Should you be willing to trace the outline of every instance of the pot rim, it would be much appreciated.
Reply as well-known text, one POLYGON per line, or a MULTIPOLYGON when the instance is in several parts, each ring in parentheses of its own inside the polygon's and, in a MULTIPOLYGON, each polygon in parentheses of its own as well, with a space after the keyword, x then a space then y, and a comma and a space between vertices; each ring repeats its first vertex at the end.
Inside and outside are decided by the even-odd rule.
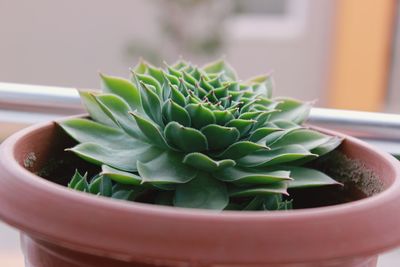
MULTIPOLYGON (((47 122, 28 127, 12 135, 0 146, 0 169, 7 174, 0 178, 0 186, 6 187, 0 194, 0 217, 6 222, 40 238, 65 243, 65 245, 88 250, 96 254, 110 251, 118 257, 129 258, 133 254, 145 257, 174 260, 183 260, 204 259, 204 253, 208 252, 207 259, 218 262, 264 262, 262 253, 257 252, 255 256, 241 255, 253 249, 248 235, 254 239, 264 223, 275 230, 290 233, 292 237, 273 237, 270 242, 255 242, 262 246, 275 243, 277 247, 266 262, 281 262, 283 254, 278 251, 286 248, 290 251, 301 244, 303 253, 286 253, 285 261, 290 262, 358 256, 375 254, 400 244, 400 179, 400 164, 394 157, 358 139, 329 130, 313 127, 326 133, 341 136, 353 145, 362 147, 381 159, 386 168, 395 177, 385 190, 371 197, 343 204, 298 210, 265 212, 245 211, 225 211, 218 213, 207 210, 180 208, 116 200, 75 191, 42 178, 25 169, 16 160, 16 146, 30 135, 54 127, 55 122, 47 122), (93 212, 93 218, 106 218, 111 213, 121 220, 137 218, 133 226, 151 225, 152 234, 142 226, 143 233, 127 234, 131 237, 140 236, 149 238, 142 247, 135 245, 126 248, 127 240, 123 240, 123 233, 115 233, 116 229, 111 234, 106 234, 111 243, 103 242, 97 244, 92 242, 99 237, 95 230, 80 236, 70 234, 77 226, 86 227, 93 225, 93 221, 87 218, 73 222, 77 225, 71 228, 59 222, 48 227, 38 224, 26 222, 34 216, 43 216, 39 221, 52 221, 55 213, 61 206, 68 215, 82 216, 85 212, 93 212), (21 211, 29 207, 29 203, 20 203, 15 197, 11 197, 12 202, 1 203, 7 193, 7 189, 21 189, 24 194, 31 194, 30 198, 33 202, 39 198, 43 198, 48 201, 47 209, 34 210, 38 213, 27 214, 21 211), (237 253, 229 252, 229 260, 223 252, 209 253, 209 245, 227 246, 237 253), (159 241, 153 239, 158 237, 172 240, 176 237, 178 241, 161 253, 159 241), (202 239, 208 233, 220 233, 225 236, 212 241, 202 241, 195 245, 192 243, 202 239), (313 255, 318 247, 324 247, 323 240, 327 242, 338 242, 336 249, 322 249, 318 255, 313 255), (234 245, 228 234, 240 236, 245 245, 234 245), (350 232, 343 228, 350 223, 359 223, 358 228, 350 232), (379 239, 377 226, 378 222, 380 230, 385 229, 389 234, 379 239), (183 249, 190 244, 194 247, 187 253, 181 253, 178 248, 183 249), (165 229, 153 228, 159 222, 164 222, 165 229), (292 245, 283 244, 285 239, 295 241, 292 245), (309 244, 295 242, 305 238, 309 240, 309 244), (376 220, 376 216, 385 216, 384 220, 376 220), (323 234, 331 230, 336 235, 323 234), (393 215, 392 211, 399 211, 399 215, 393 215), (337 226, 332 222, 338 218, 337 226), (317 233, 323 237, 314 238, 317 233), (78 207, 78 211, 74 213, 73 209, 78 207), (189 237, 184 237, 186 230, 189 237), (139 223, 137 216, 142 217, 139 223), (234 231, 245 231, 238 234, 234 231), (329 230, 320 231, 324 227, 329 230), (308 230, 309 234, 301 233, 308 230), (346 245, 339 241, 345 240, 346 245), (197 227, 207 228, 202 230, 197 227), (352 241, 348 242, 351 235, 352 241)), ((100 225, 95 229, 106 231, 107 227, 103 221, 96 221, 100 225)), ((118 222, 127 227, 127 222, 118 222)))

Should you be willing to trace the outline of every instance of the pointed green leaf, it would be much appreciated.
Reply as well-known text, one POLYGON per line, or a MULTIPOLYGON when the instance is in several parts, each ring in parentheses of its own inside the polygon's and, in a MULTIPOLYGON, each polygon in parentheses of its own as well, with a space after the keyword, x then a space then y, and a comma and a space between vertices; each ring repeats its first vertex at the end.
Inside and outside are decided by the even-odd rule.
MULTIPOLYGON (((240 111, 242 114, 248 112, 250 112, 254 105, 260 101, 262 101, 261 100, 257 98, 255 99, 242 97, 241 100, 241 102, 243 102, 242 106, 240 110, 240 111)), ((273 110, 270 112, 274 111, 276 110, 273 110)))
POLYGON ((149 117, 150 118, 156 123, 161 126, 165 126, 163 124, 161 110, 161 101, 158 95, 150 89, 149 90, 148 86, 143 83, 141 83, 141 99, 143 107, 144 110, 149 117))
POLYGON ((220 125, 224 125, 231 120, 235 119, 234 118, 234 117, 231 112, 230 112, 226 110, 215 110, 213 111, 214 115, 215 119, 216 119, 216 123, 220 125))
POLYGON ((342 143, 343 139, 343 138, 336 136, 334 136, 330 138, 330 140, 323 144, 311 150, 311 152, 320 156, 324 155, 334 150, 342 143))
POLYGON ((143 162, 147 162, 161 153, 161 151, 153 146, 139 142, 137 142, 136 149, 127 149, 125 150, 106 147, 93 143, 86 143, 80 144, 72 148, 65 150, 74 152, 77 155, 87 161, 96 165, 101 165, 105 164, 118 169, 126 171, 137 171, 136 164, 138 160, 143 162))
POLYGON ((161 69, 155 68, 151 66, 148 66, 148 72, 150 76, 151 76, 158 81, 161 86, 164 82, 164 77, 163 70, 161 69))
POLYGON ((167 69, 169 74, 175 76, 176 78, 180 78, 182 77, 182 73, 178 70, 171 66, 168 66, 167 64, 167 69))
MULTIPOLYGON (((215 88, 219 88, 224 86, 221 81, 221 77, 220 75, 212 79, 210 79, 209 78, 208 83, 215 88)), ((230 90, 230 84, 225 84, 227 85, 227 89, 230 90)), ((201 76, 200 71, 199 73, 200 75, 196 77, 198 77, 199 80, 201 76)))
POLYGON ((210 63, 201 68, 207 73, 210 74, 215 74, 224 73, 224 74, 228 79, 233 81, 237 80, 237 76, 235 71, 228 63, 223 60, 219 60, 210 63))
POLYGON ((172 85, 170 85, 171 93, 171 99, 176 103, 183 107, 185 107, 186 103, 186 101, 185 97, 179 90, 176 86, 172 85))
POLYGON ((194 179, 189 182, 184 184, 178 185, 175 193, 174 206, 178 207, 193 208, 206 209, 219 210, 223 210, 227 205, 229 201, 229 196, 225 184, 205 174, 201 174, 194 179))
POLYGON ((264 196, 263 210, 289 210, 293 209, 293 204, 292 206, 293 200, 283 200, 282 195, 278 194, 270 194, 272 195, 264 196))
POLYGON ((226 97, 228 97, 229 92, 228 87, 229 86, 223 86, 216 88, 213 90, 216 97, 219 99, 226 97))
POLYGON ((188 98, 187 96, 186 99, 187 104, 199 104, 203 102, 197 97, 197 96, 193 94, 189 94, 188 98))
POLYGON ((147 66, 148 64, 142 59, 140 59, 138 63, 133 69, 134 72, 141 74, 145 74, 147 71, 147 66))
POLYGON ((211 124, 206 126, 201 129, 201 132, 206 136, 208 144, 208 148, 211 150, 216 150, 220 149, 225 148, 238 140, 240 135, 239 131, 235 128, 231 127, 226 127, 215 124, 211 124))
POLYGON ((300 101, 292 99, 284 98, 278 98, 280 99, 275 99, 275 101, 282 101, 275 107, 281 112, 277 112, 271 115, 270 120, 270 121, 279 120, 284 120, 291 121, 295 123, 300 124, 304 122, 308 117, 309 113, 311 109, 311 104, 310 102, 306 102, 304 103, 300 101))
POLYGON ((178 78, 168 73, 164 72, 164 74, 166 78, 167 79, 169 84, 177 86, 179 86, 180 83, 178 78))
POLYGON ((77 169, 76 169, 74 174, 71 180, 68 184, 68 187, 71 188, 75 188, 78 183, 82 180, 85 179, 86 181, 86 174, 83 176, 81 175, 77 169))
POLYGON ((171 121, 175 121, 179 123, 184 126, 190 127, 191 123, 191 120, 189 115, 187 111, 182 107, 174 102, 173 100, 169 99, 164 104, 162 110, 163 116, 166 120, 166 124, 171 121))
POLYGON ((114 123, 124 130, 128 134, 133 137, 138 139, 142 139, 143 137, 136 123, 129 114, 130 108, 126 102, 120 97, 116 95, 110 94, 104 94, 96 96, 95 95, 95 99, 98 103, 100 107, 104 112, 106 114, 114 121, 114 123))
POLYGON ((137 198, 146 193, 149 192, 149 189, 143 186, 141 187, 116 183, 115 183, 112 189, 112 198, 121 199, 125 199, 121 197, 128 194, 126 193, 130 191, 130 194, 127 200, 133 201, 137 198))
POLYGON ((268 98, 271 98, 273 91, 275 86, 273 85, 275 84, 273 78, 271 74, 267 74, 269 75, 263 75, 255 77, 252 78, 247 81, 247 83, 252 85, 254 92, 259 93, 265 94, 268 98))
MULTIPOLYGON (((171 67, 175 69, 175 70, 179 70, 184 68, 187 67, 188 63, 189 62, 185 61, 181 56, 177 61, 173 63, 171 67)), ((169 65, 165 63, 167 66, 169 65)))
POLYGON ((250 135, 249 140, 249 141, 256 142, 260 141, 262 139, 270 134, 278 131, 282 131, 282 129, 278 128, 267 127, 263 127, 256 130, 250 135))
POLYGON ((287 182, 276 182, 270 184, 261 186, 253 187, 231 187, 229 191, 229 196, 233 197, 255 196, 260 195, 281 194, 288 195, 287 190, 287 182))
MULTIPOLYGON (((162 85, 162 100, 166 100, 171 98, 171 86, 167 79, 167 78, 163 78, 165 79, 162 85)), ((163 76, 165 77, 165 75, 163 76)))
POLYGON ((85 176, 80 180, 78 181, 73 189, 78 190, 76 191, 89 192, 89 185, 85 176))
POLYGON ((204 98, 207 94, 207 91, 200 86, 200 84, 196 84, 196 85, 193 91, 194 91, 196 95, 200 98, 204 98))
POLYGON ((103 176, 100 176, 99 193, 102 196, 111 197, 112 193, 112 184, 111 180, 107 177, 103 176))
POLYGON ((119 170, 106 165, 102 165, 102 168, 101 175, 121 184, 132 185, 140 185, 142 178, 139 176, 130 172, 121 171, 119 170))
POLYGON ((231 101, 231 105, 225 109, 231 112, 231 113, 235 115, 239 114, 239 108, 243 103, 244 102, 231 101))
MULTIPOLYGON (((265 199, 265 196, 261 195, 259 195, 254 197, 242 208, 239 209, 241 210, 262 210, 265 199)), ((274 195, 276 195, 275 193, 274 195)))
POLYGON ((67 134, 80 143, 91 142, 113 148, 133 148, 135 145, 135 140, 124 132, 117 128, 110 127, 87 119, 77 118, 73 118, 66 120, 58 122, 58 123, 67 134))
POLYGON ((95 99, 94 94, 98 94, 98 92, 94 91, 79 91, 80 97, 81 100, 86 110, 94 121, 110 126, 115 126, 116 124, 110 119, 108 115, 104 113, 104 112, 95 99))
POLYGON ((132 190, 120 190, 115 192, 114 192, 111 197, 111 198, 115 199, 124 200, 130 200, 130 199, 132 196, 134 191, 132 190))
POLYGON ((301 167, 283 167, 281 168, 290 171, 290 177, 294 179, 293 181, 290 181, 288 187, 291 188, 298 188, 311 187, 331 185, 343 185, 336 181, 327 175, 317 170, 301 167))
POLYGON ((239 84, 239 90, 244 93, 243 96, 243 97, 247 97, 250 94, 254 94, 254 93, 251 86, 247 84, 239 84))
POLYGON ((146 136, 149 141, 149 143, 153 144, 163 149, 168 149, 170 148, 167 143, 158 125, 157 125, 153 122, 142 117, 139 114, 131 112, 129 113, 135 118, 136 122, 142 133, 146 136))
POLYGON ((275 182, 279 182, 287 180, 291 180, 289 171, 278 170, 274 171, 269 171, 251 168, 231 167, 233 168, 227 168, 221 171, 215 172, 212 174, 215 178, 220 180, 224 182, 230 182, 230 183, 254 185, 259 184, 270 184, 275 182))
POLYGON ((129 185, 122 184, 118 183, 115 183, 113 186, 113 190, 112 192, 114 193, 121 190, 131 190, 140 189, 140 187, 129 185))
MULTIPOLYGON (((268 121, 271 113, 276 112, 276 110, 262 110, 262 114, 261 112, 254 120, 256 120, 256 121, 251 130, 251 132, 253 132, 260 128, 265 127, 271 127, 271 125, 269 125, 268 121)), ((276 127, 274 128, 278 128, 280 127, 276 127)), ((253 109, 256 110, 258 109, 253 109)))
POLYGON ((191 166, 194 168, 204 171, 208 172, 212 172, 222 170, 226 168, 232 167, 236 165, 235 161, 228 159, 219 160, 219 161, 213 159, 204 154, 196 152, 194 152, 186 155, 183 160, 183 163, 191 166))
POLYGON ((188 65, 180 69, 180 70, 183 74, 183 72, 189 73, 193 71, 195 67, 191 64, 189 63, 188 65))
POLYGON ((92 180, 89 185, 89 191, 91 194, 100 195, 100 185, 102 178, 101 176, 94 176, 92 180))
POLYGON ((236 81, 232 81, 226 84, 230 85, 229 86, 228 88, 230 92, 230 95, 234 98, 232 99, 238 101, 236 100, 240 99, 243 94, 243 92, 240 92, 240 86, 238 82, 236 81))
POLYGON ((256 120, 258 116, 264 113, 269 113, 271 112, 259 111, 247 111, 249 112, 245 112, 241 114, 238 118, 238 119, 251 120, 256 120))
MULTIPOLYGON (((270 109, 266 106, 258 103, 256 103, 250 108, 253 110, 262 111, 266 111, 270 109)), ((279 112, 279 110, 275 110, 275 112, 279 112)), ((269 115, 268 118, 270 117, 269 115)))
POLYGON ((291 121, 280 120, 276 120, 272 123, 275 125, 279 128, 284 129, 303 128, 301 126, 291 121))
POLYGON ((127 102, 132 110, 136 109, 141 110, 141 102, 139 89, 129 80, 117 77, 100 74, 102 81, 102 87, 104 92, 109 93, 115 94, 119 96, 127 102))
POLYGON ((185 107, 189 114, 190 115, 192 124, 194 128, 200 129, 205 126, 211 124, 215 123, 215 118, 213 112, 201 104, 190 104, 185 107))
POLYGON ((164 152, 157 157, 150 161, 146 163, 138 162, 137 165, 138 171, 142 179, 142 183, 146 182, 154 184, 186 183, 193 179, 196 176, 197 172, 196 170, 182 163, 182 159, 181 155, 173 152, 164 152))
MULTIPOLYGON (((295 128, 290 128, 292 129, 287 129, 279 131, 275 131, 267 135, 261 140, 259 141, 265 142, 265 144, 269 145, 275 142, 281 138, 282 138, 287 134, 297 129, 295 128)), ((265 127, 276 127, 276 125, 272 125, 272 123, 267 123, 269 124, 265 127)))
POLYGON ((224 126, 229 127, 234 127, 238 129, 240 133, 240 136, 245 136, 250 130, 253 126, 256 121, 254 120, 235 119, 230 121, 224 126))
POLYGON ((186 82, 181 78, 179 78, 180 83, 178 87, 179 92, 181 92, 185 97, 189 95, 188 90, 189 84, 186 83, 188 82, 186 82))
POLYGON ((213 89, 211 90, 206 94, 205 99, 207 99, 207 101, 209 101, 213 103, 217 102, 218 100, 217 95, 216 97, 215 92, 213 89))
POLYGON ((220 158, 237 159, 245 156, 260 150, 269 150, 269 148, 263 145, 256 143, 248 141, 240 141, 233 144, 219 154, 216 155, 216 157, 220 158))
MULTIPOLYGON (((161 96, 161 94, 162 90, 161 85, 156 79, 151 76, 145 74, 141 74, 135 73, 132 75, 136 76, 137 81, 141 84, 145 84, 149 89, 151 85, 153 87, 155 91, 153 91, 156 95, 161 96)), ((137 85, 135 86, 139 87, 141 86, 137 85)))
POLYGON ((195 67, 191 72, 188 73, 192 75, 191 76, 197 80, 201 79, 200 78, 203 73, 199 68, 195 67))
POLYGON ((208 148, 207 140, 204 134, 197 130, 192 128, 186 127, 176 122, 171 122, 165 127, 164 132, 165 136, 169 144, 185 152, 194 152, 207 150, 208 148))
POLYGON ((203 76, 201 76, 199 81, 198 86, 199 88, 203 89, 204 92, 208 92, 214 89, 212 85, 207 82, 203 76))
POLYGON ((197 80, 192 76, 186 72, 184 70, 183 75, 183 79, 187 82, 193 85, 193 86, 197 84, 197 80))
POLYGON ((331 137, 313 130, 305 129, 298 129, 291 131, 281 137, 273 142, 268 144, 271 148, 277 148, 284 147, 290 145, 301 145, 306 149, 311 150, 329 141, 331 137))
POLYGON ((252 167, 264 167, 278 164, 285 163, 301 159, 307 157, 316 157, 317 155, 311 153, 303 147, 299 145, 289 145, 284 147, 270 150, 266 151, 258 151, 237 160, 237 164, 241 166, 252 167))

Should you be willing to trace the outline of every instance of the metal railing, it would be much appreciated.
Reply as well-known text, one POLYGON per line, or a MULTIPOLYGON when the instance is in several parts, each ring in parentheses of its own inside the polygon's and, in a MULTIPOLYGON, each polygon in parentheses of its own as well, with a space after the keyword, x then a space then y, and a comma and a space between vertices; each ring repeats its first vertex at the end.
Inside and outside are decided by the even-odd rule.
MULTIPOLYGON (((15 127, 8 127, 12 132, 17 128, 38 122, 57 119, 63 116, 77 114, 84 112, 79 99, 79 95, 76 89, 44 86, 14 84, 8 83, 0 83, 0 130, 4 130, 4 125, 10 125, 15 127)), ((395 155, 400 155, 400 115, 394 114, 366 112, 320 108, 313 108, 310 115, 309 123, 320 126, 340 131, 363 139, 395 155)))

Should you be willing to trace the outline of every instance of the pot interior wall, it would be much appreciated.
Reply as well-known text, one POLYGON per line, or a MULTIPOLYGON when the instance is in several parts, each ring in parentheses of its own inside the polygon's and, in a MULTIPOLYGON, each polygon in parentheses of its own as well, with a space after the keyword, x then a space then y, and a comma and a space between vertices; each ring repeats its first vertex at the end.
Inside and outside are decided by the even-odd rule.
POLYGON ((89 176, 98 172, 100 168, 91 164, 90 164, 71 153, 64 150, 73 146, 78 143, 71 138, 59 127, 55 123, 50 126, 43 128, 43 130, 37 132, 33 132, 24 138, 29 138, 33 141, 27 142, 20 142, 16 150, 21 150, 23 153, 16 154, 19 164, 36 175, 58 184, 66 186, 74 173, 76 169, 88 172, 89 176))
POLYGON ((332 152, 325 156, 308 165, 313 168, 317 169, 329 175, 344 185, 342 186, 331 186, 299 189, 295 190, 289 190, 290 196, 294 198, 294 209, 326 206, 350 202, 371 196, 383 191, 385 188, 384 182, 378 177, 376 173, 369 168, 359 159, 350 158, 340 150, 332 152))

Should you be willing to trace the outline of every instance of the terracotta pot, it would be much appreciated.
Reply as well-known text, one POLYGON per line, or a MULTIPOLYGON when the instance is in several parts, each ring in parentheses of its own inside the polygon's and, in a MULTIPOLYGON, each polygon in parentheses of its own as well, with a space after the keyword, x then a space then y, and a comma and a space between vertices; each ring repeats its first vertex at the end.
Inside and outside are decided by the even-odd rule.
POLYGON ((359 140, 347 136, 340 149, 349 157, 359 159, 378 176, 385 189, 375 196, 348 203, 324 207, 289 211, 263 212, 230 212, 216 213, 208 211, 174 208, 114 200, 73 191, 33 174, 46 164, 50 156, 67 146, 65 136, 52 122, 26 129, 14 135, 2 144, 0 154, 0 219, 22 231, 22 245, 28 267, 55 267, 152 266, 206 266, 323 267, 369 267, 376 266, 377 254, 400 244, 400 168, 397 160, 359 140))

